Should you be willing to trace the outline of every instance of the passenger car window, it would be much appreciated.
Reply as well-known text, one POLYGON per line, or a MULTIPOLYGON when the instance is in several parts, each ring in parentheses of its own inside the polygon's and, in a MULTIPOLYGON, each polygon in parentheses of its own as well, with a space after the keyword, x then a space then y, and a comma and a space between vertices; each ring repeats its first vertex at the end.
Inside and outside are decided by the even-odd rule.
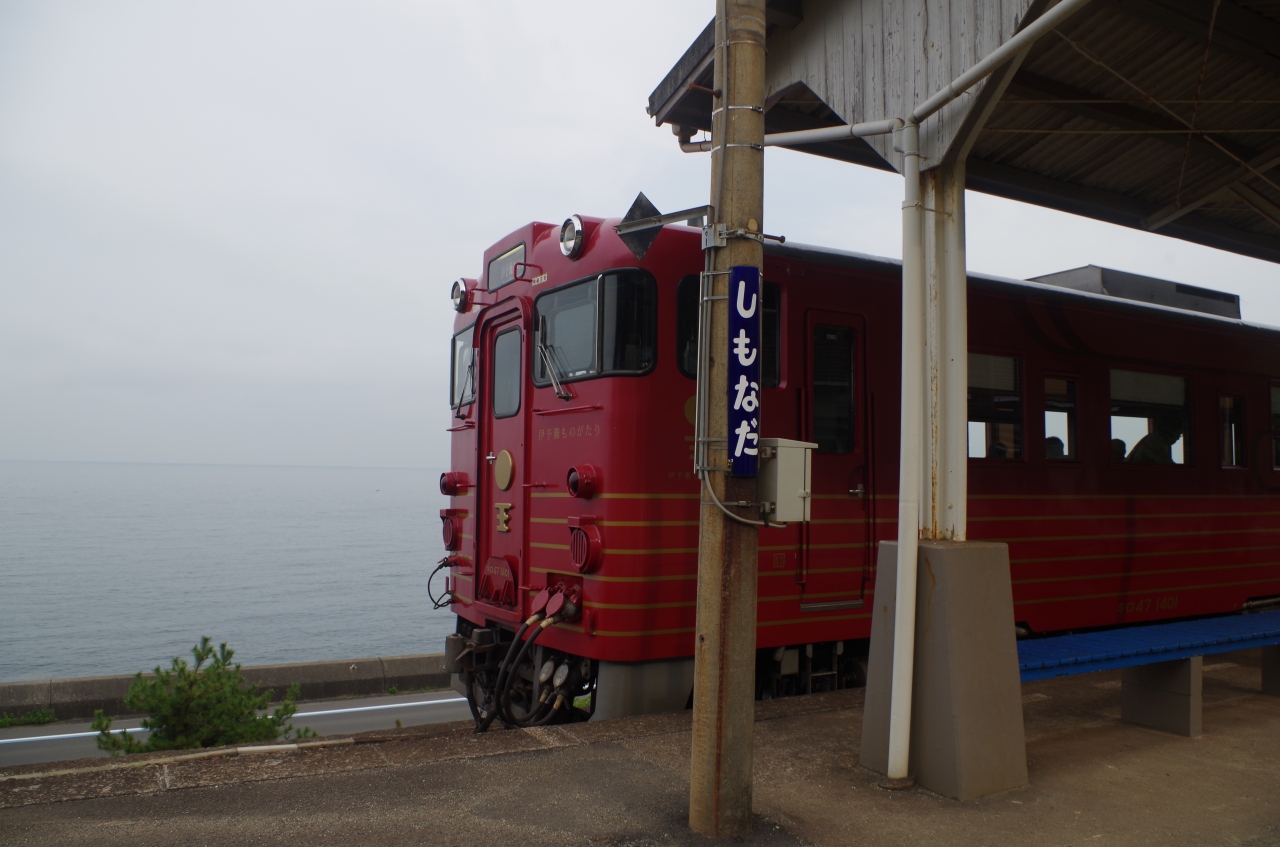
POLYGON ((1271 400, 1271 419, 1273 438, 1273 467, 1280 468, 1280 385, 1273 385, 1270 390, 1271 400))
POLYGON ((1046 460, 1077 460, 1076 415, 1076 381, 1063 378, 1049 377, 1044 382, 1045 454, 1046 460))
POLYGON ((1222 467, 1243 467, 1247 465, 1246 457, 1244 427, 1244 398, 1237 396, 1225 396, 1219 398, 1219 412, 1222 467))
POLYGON ((1187 464, 1186 436, 1190 419, 1185 378, 1179 376, 1112 369, 1110 373, 1111 392, 1111 447, 1113 460, 1144 464, 1187 464))
POLYGON ((493 417, 498 418, 514 416, 519 411, 520 403, 521 349, 521 333, 517 328, 500 333, 495 339, 492 360, 493 368, 492 399, 493 417))
POLYGON ((975 353, 970 352, 968 367, 968 454, 970 458, 1005 459, 1022 459, 1022 422, 1020 364, 1017 358, 975 353))

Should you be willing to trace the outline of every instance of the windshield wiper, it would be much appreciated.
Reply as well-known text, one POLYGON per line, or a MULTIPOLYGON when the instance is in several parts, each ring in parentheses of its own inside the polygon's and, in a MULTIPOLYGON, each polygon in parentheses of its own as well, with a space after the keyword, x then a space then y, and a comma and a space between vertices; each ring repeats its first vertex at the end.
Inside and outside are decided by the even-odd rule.
POLYGON ((468 416, 463 413, 463 406, 468 404, 461 399, 467 397, 467 387, 471 386, 474 397, 475 383, 476 362, 477 356, 474 348, 471 348, 470 360, 467 369, 466 375, 459 391, 459 402, 455 414, 456 419, 464 419, 468 416))
POLYGON ((553 389, 557 397, 564 400, 573 399, 573 394, 561 384, 557 372, 557 368, 553 362, 551 352, 545 342, 546 336, 546 319, 545 315, 541 317, 539 329, 539 338, 537 349, 541 357, 552 384, 553 389))

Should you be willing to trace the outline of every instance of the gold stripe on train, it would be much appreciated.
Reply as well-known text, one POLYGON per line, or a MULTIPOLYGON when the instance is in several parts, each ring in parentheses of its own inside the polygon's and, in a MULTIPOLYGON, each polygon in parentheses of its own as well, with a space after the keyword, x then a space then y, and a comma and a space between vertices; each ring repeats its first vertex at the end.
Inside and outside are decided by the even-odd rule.
MULTIPOLYGON (((626 499, 649 500, 663 500, 667 499, 680 500, 698 500, 700 495, 696 493, 689 494, 681 493, 598 493, 594 495, 594 499, 626 499)), ((573 499, 567 492, 533 492, 530 496, 535 499, 573 499)))
POLYGON ((584 599, 584 609, 632 610, 647 610, 656 609, 687 608, 696 606, 696 600, 661 603, 650 603, 626 604, 604 603, 584 599))
POLYGON ((582 578, 589 581, 627 583, 634 583, 697 580, 697 573, 647 576, 606 576, 595 574, 576 574, 563 569, 555 569, 531 567, 530 571, 535 573, 560 574, 582 578))
MULTIPOLYGON (((699 526, 699 522, 695 520, 676 521, 627 521, 597 520, 594 525, 606 527, 695 527, 699 526)), ((531 523, 544 524, 558 524, 562 526, 567 526, 567 518, 563 517, 557 518, 541 518, 536 517, 528 519, 531 523)))
POLYGON ((775 626, 798 624, 809 624, 848 621, 864 619, 871 617, 871 611, 854 614, 829 616, 824 616, 816 612, 805 618, 793 619, 778 621, 764 621, 758 623, 758 627, 775 626))

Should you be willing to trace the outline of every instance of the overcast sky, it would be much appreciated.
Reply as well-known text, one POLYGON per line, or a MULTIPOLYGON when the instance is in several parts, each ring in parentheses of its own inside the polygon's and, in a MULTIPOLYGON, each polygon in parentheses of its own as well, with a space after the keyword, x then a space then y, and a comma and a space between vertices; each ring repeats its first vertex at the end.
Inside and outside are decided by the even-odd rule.
MULTIPOLYGON (((438 2, 76 2, 0 0, 0 459, 405 466, 446 465, 448 290, 454 278, 479 275, 482 250, 529 219, 558 222, 571 213, 620 216, 641 189, 664 211, 707 202, 707 158, 680 154, 668 128, 655 128, 644 112, 649 93, 714 13, 713 0, 630 3, 438 2)), ((971 193, 968 212, 970 268, 1022 278, 1092 263, 1240 293, 1246 319, 1280 325, 1280 268, 1255 260, 971 193)), ((899 178, 776 148, 766 153, 766 229, 794 240, 898 257, 899 178)))

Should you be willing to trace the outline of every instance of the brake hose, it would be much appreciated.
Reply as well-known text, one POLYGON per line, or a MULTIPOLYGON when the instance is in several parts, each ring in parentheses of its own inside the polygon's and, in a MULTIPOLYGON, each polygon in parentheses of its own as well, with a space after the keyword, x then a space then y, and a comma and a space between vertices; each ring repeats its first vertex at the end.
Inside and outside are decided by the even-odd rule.
MULTIPOLYGON (((559 622, 556 616, 552 616, 543 620, 523 644, 514 661, 510 664, 504 684, 500 684, 497 688, 497 697, 495 705, 495 711, 504 713, 509 723, 519 723, 510 719, 510 715, 506 711, 506 701, 514 681, 514 674, 510 672, 520 666, 526 654, 544 630, 559 622)), ((491 723, 491 718, 486 720, 491 723)), ((488 723, 484 726, 487 730, 488 723)))
MULTIPOLYGON (((558 623, 576 619, 579 611, 573 600, 563 592, 558 592, 549 598, 545 610, 548 616, 532 634, 513 664, 512 669, 519 666, 525 654, 542 631, 558 623)), ((537 714, 524 720, 516 719, 508 710, 509 691, 515 677, 509 675, 505 686, 501 691, 496 707, 502 712, 507 722, 523 727, 540 726, 550 721, 565 702, 563 695, 558 695, 551 709, 544 713, 545 701, 540 701, 537 714)))
POLYGON ((531 604, 533 613, 522 625, 517 632, 499 668, 499 673, 494 690, 493 708, 477 723, 475 733, 482 733, 486 731, 500 710, 500 698, 512 666, 512 658, 516 653, 522 638, 530 626, 542 620, 551 595, 547 589, 542 589, 531 604))

